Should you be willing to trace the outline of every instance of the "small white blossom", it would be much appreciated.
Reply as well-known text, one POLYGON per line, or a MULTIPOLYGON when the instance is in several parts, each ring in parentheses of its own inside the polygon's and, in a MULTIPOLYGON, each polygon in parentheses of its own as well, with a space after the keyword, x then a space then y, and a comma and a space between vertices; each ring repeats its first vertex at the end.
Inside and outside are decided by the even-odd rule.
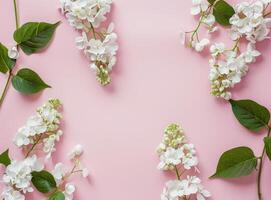
POLYGON ((197 15, 201 13, 202 12, 206 11, 208 8, 208 3, 202 0, 192 0, 193 7, 191 9, 191 14, 193 15, 197 15))
POLYGON ((72 200, 73 198, 73 194, 75 191, 75 186, 73 184, 69 183, 68 182, 65 186, 64 196, 65 194, 65 200, 72 200))
POLYGON ((207 39, 206 38, 202 39, 202 40, 198 42, 194 41, 192 43, 192 47, 198 52, 200 52, 204 50, 204 48, 211 42, 207 39))
POLYGON ((171 147, 168 147, 165 152, 160 156, 160 162, 158 166, 158 169, 167 170, 171 168, 169 167, 175 166, 181 163, 181 158, 183 157, 184 153, 182 149, 175 149, 171 147))
POLYGON ((83 168, 82 171, 82 176, 83 178, 87 178, 88 177, 90 173, 88 169, 87 168, 83 168))
POLYGON ((216 56, 224 52, 225 50, 225 44, 223 43, 216 43, 212 45, 211 44, 210 51, 212 55, 212 56, 216 56))
POLYGON ((75 146, 74 147, 69 154, 69 158, 72 159, 77 158, 75 157, 80 157, 83 153, 83 146, 79 144, 75 146))
POLYGON ((14 59, 18 59, 19 55, 19 54, 18 50, 16 46, 11 47, 8 51, 8 54, 9 58, 14 59))

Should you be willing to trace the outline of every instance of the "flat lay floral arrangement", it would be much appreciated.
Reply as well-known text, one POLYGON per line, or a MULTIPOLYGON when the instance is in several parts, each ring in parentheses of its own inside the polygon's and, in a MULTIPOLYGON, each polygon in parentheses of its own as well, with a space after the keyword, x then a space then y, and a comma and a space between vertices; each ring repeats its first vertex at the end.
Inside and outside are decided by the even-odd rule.
MULTIPOLYGON (((178 123, 169 124, 165 129, 161 142, 156 150, 159 160, 157 169, 170 176, 170 180, 166 181, 160 195, 160 200, 199 200, 212 199, 212 193, 205 185, 207 181, 213 182, 213 179, 239 179, 245 176, 250 176, 256 186, 257 193, 253 199, 263 200, 262 175, 264 171, 265 161, 271 161, 271 138, 270 111, 265 107, 250 99, 235 100, 232 94, 235 86, 245 79, 250 67, 254 67, 262 54, 269 54, 256 47, 259 43, 268 40, 271 26, 271 0, 261 0, 243 1, 235 4, 222 0, 192 0, 192 6, 190 12, 197 21, 196 27, 190 31, 184 31, 180 33, 181 43, 186 47, 201 53, 209 54, 209 76, 211 95, 226 104, 221 104, 221 109, 225 109, 223 105, 230 105, 233 118, 251 134, 260 135, 264 130, 267 134, 261 138, 262 150, 259 156, 255 147, 244 144, 225 151, 217 160, 217 165, 213 167, 213 172, 206 181, 201 175, 200 163, 201 159, 198 155, 197 148, 178 123), (231 42, 218 41, 215 37, 220 32, 226 33, 231 42)), ((89 171, 87 166, 82 163, 81 159, 84 149, 82 145, 77 144, 67 152, 67 157, 70 161, 69 165, 54 159, 55 152, 60 148, 62 139, 64 135, 61 129, 63 120, 62 112, 62 102, 56 98, 51 98, 38 108, 26 121, 24 125, 18 128, 13 140, 14 145, 21 150, 23 157, 17 157, 11 154, 9 145, 4 145, 5 150, 0 155, 0 165, 3 170, 0 175, 1 190, 0 199, 5 200, 27 200, 29 193, 37 192, 47 200, 70 200, 75 199, 76 187, 72 177, 76 175, 83 178, 89 179, 89 171)), ((84 56, 89 62, 89 67, 95 74, 96 78, 100 85, 105 86, 111 83, 111 75, 113 68, 117 63, 117 54, 119 47, 117 35, 110 17, 113 4, 112 0, 59 0, 59 17, 76 30, 77 36, 74 40, 74 46, 81 50, 84 56)), ((48 83, 37 73, 28 66, 22 66, 17 64, 23 53, 31 58, 32 54, 42 54, 44 50, 50 47, 50 43, 57 39, 54 35, 61 23, 60 21, 50 22, 28 22, 21 25, 17 4, 17 0, 12 0, 16 25, 13 35, 13 45, 9 46, 0 41, 0 72, 6 77, 3 89, 0 94, 0 112, 11 86, 24 96, 38 93, 59 83, 48 83)), ((73 70, 81 70, 79 66, 75 66, 73 70)), ((105 144, 96 143, 106 149, 105 144)), ((196 126, 202 126, 199 121, 196 126)), ((204 132, 199 136, 204 138, 204 132)), ((77 95, 75 89, 72 94, 77 95)), ((125 162, 123 159, 117 162, 125 162)), ((98 116, 95 120, 100 121, 98 116)), ((112 114, 107 112, 107 116, 112 114)))

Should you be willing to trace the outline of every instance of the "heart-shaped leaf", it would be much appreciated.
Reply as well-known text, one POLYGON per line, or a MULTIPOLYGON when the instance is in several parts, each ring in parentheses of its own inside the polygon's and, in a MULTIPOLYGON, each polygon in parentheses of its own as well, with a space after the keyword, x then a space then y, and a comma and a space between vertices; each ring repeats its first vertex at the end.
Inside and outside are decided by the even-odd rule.
POLYGON ((264 140, 266 153, 270 161, 271 159, 271 137, 265 137, 264 140))
POLYGON ((229 20, 235 13, 235 12, 232 6, 227 3, 226 1, 222 0, 217 0, 219 1, 215 2, 213 10, 213 15, 215 16, 216 22, 224 26, 229 26, 230 24, 229 20))
POLYGON ((215 173, 211 178, 235 178, 239 177, 246 176, 252 173, 252 171, 256 168, 257 164, 257 159, 251 149, 247 147, 239 147, 232 149, 223 153, 219 160, 219 161, 216 172, 215 173))
POLYGON ((58 191, 54 193, 49 197, 49 200, 65 200, 65 195, 62 193, 64 192, 58 191))
POLYGON ((266 108, 251 100, 241 100, 237 101, 233 100, 230 100, 231 106, 232 104, 232 109, 234 114, 238 120, 243 126, 252 131, 256 132, 268 125, 270 118, 270 113, 267 108, 266 108))
POLYGON ((0 44, 0 72, 5 73, 11 69, 12 69, 15 64, 16 61, 10 58, 9 58, 8 54, 8 50, 1 42, 0 44))
POLYGON ((54 34, 55 30, 59 24, 59 22, 53 24, 42 22, 30 22, 25 24, 19 28, 14 32, 14 39, 25 53, 28 55, 35 53, 42 49, 46 47, 52 38, 53 34, 54 34))
POLYGON ((43 193, 47 193, 52 191, 53 190, 57 188, 56 182, 52 174, 51 175, 48 171, 42 170, 44 171, 36 172, 32 172, 32 178, 31 180, 33 184, 39 192, 43 193))
POLYGON ((32 71, 33 70, 26 68, 22 68, 24 69, 19 70, 17 74, 16 75, 12 77, 12 83, 14 88, 18 91, 25 94, 31 94, 36 93, 46 88, 50 88, 50 86, 45 83, 36 72, 32 71))
POLYGON ((10 165, 11 161, 10 157, 9 156, 9 150, 7 150, 1 154, 0 155, 0 163, 6 166, 10 165))

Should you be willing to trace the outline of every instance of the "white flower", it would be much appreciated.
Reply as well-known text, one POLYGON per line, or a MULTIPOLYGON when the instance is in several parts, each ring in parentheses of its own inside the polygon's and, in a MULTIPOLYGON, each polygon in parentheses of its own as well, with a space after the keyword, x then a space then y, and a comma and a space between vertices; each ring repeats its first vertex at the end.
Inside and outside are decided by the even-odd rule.
POLYGON ((200 52, 204 50, 205 46, 206 46, 211 42, 207 39, 205 38, 201 40, 202 41, 196 42, 194 41, 192 44, 192 45, 197 52, 200 52))
POLYGON ((195 154, 196 154, 196 151, 193 144, 184 144, 181 148, 184 153, 183 157, 182 158, 182 163, 184 167, 184 168, 188 170, 197 165, 198 165, 198 159, 195 154))
POLYGON ((225 50, 225 44, 223 43, 216 43, 213 45, 211 45, 210 50, 211 54, 213 55, 211 56, 216 56, 224 52, 225 50))
POLYGON ((72 159, 73 159, 82 155, 83 151, 83 146, 79 144, 75 146, 74 147, 69 154, 69 158, 72 159))
POLYGON ((210 27, 212 27, 213 26, 215 22, 215 18, 214 15, 210 14, 206 16, 205 16, 202 21, 204 24, 210 27))
POLYGON ((82 174, 81 172, 83 178, 87 178, 89 175, 90 174, 88 169, 87 168, 83 168, 82 170, 82 174))
POLYGON ((57 163, 55 166, 53 172, 52 170, 52 175, 53 175, 58 186, 61 182, 62 182, 63 178, 65 175, 64 168, 63 170, 64 166, 63 168, 63 163, 57 163))
POLYGON ((19 54, 18 50, 16 46, 11 47, 8 51, 8 54, 9 58, 14 59, 18 59, 19 55, 19 54))
POLYGON ((161 196, 161 200, 179 200, 179 196, 180 198, 182 194, 181 182, 177 180, 173 180, 175 181, 168 181, 166 184, 165 188, 164 188, 162 193, 161 196))
POLYGON ((23 147, 32 144, 36 142, 37 138, 41 138, 43 135, 44 148, 43 150, 48 154, 49 158, 51 153, 55 150, 54 147, 54 140, 58 141, 60 136, 63 133, 57 129, 59 129, 60 119, 62 118, 61 114, 57 110, 60 105, 60 101, 57 99, 51 99, 46 103, 42 106, 37 109, 35 114, 29 118, 24 126, 18 129, 17 133, 15 137, 14 142, 18 147, 23 147))
POLYGON ((211 197, 211 193, 205 189, 204 189, 202 185, 198 185, 198 187, 197 200, 204 200, 209 197, 211 197))
POLYGON ((75 191, 75 186, 73 184, 69 183, 68 182, 65 186, 64 196, 65 194, 65 200, 72 200, 73 198, 73 194, 75 191))
POLYGON ((191 9, 191 14, 193 15, 197 15, 201 13, 201 12, 205 12, 208 8, 208 4, 205 2, 201 0, 192 0, 193 7, 191 9))
POLYGON ((1 194, 1 198, 3 198, 5 200, 25 200, 25 196, 21 193, 13 188, 9 186, 10 187, 4 188, 4 189, 2 193, 1 194))
POLYGON ((87 48, 88 44, 88 39, 86 34, 83 30, 82 35, 83 36, 80 36, 75 39, 76 47, 81 50, 87 48))
POLYGON ((25 160, 21 161, 19 161, 13 160, 10 165, 8 165, 5 172, 3 176, 3 181, 6 185, 13 186, 20 190, 24 193, 29 192, 33 192, 33 189, 31 185, 31 179, 32 177, 31 172, 36 171, 40 171, 43 169, 43 165, 39 162, 36 156, 34 154, 34 156, 26 158, 25 160))
POLYGON ((50 134, 48 138, 44 138, 43 141, 43 150, 46 155, 46 160, 50 158, 51 158, 52 153, 57 150, 55 148, 55 143, 59 141, 61 136, 63 135, 63 132, 60 130, 59 130, 54 134, 50 134))
POLYGON ((169 147, 168 147, 164 153, 160 156, 160 162, 158 166, 158 169, 164 170, 168 170, 171 166, 175 166, 181 163, 181 158, 183 157, 184 153, 182 149, 176 149, 169 147))
POLYGON ((247 47, 247 51, 242 55, 244 55, 244 59, 246 63, 251 63, 256 61, 256 57, 260 56, 261 54, 260 52, 255 49, 255 45, 251 43, 249 43, 247 47))

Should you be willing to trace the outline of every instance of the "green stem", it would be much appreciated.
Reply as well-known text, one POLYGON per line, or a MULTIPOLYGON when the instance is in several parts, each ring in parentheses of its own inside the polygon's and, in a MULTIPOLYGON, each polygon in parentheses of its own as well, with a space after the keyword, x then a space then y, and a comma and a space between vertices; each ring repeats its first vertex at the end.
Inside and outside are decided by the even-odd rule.
POLYGON ((0 108, 2 106, 4 99, 7 93, 8 87, 12 77, 12 72, 11 69, 8 73, 8 78, 3 91, 1 95, 0 102, 0 108))
MULTIPOLYGON (((0 108, 2 105, 4 100, 7 93, 8 87, 12 77, 12 70, 13 69, 9 70, 8 78, 3 91, 1 95, 0 102, 0 108)), ((16 0, 13 0, 14 8, 15 17, 16 25, 16 29, 20 28, 19 27, 19 22, 18 15, 17 4, 16 0)))
POLYGON ((16 23, 16 29, 20 28, 19 27, 19 20, 18 15, 17 4, 16 0, 13 0, 14 8, 15 17, 16 23))
MULTIPOLYGON (((259 157, 260 161, 258 174, 257 183, 258 199, 258 200, 262 200, 261 185, 262 169, 263 165, 263 161, 265 154, 266 149, 264 146, 260 159, 259 157)), ((267 136, 270 136, 271 130, 270 126, 268 129, 268 133, 267 136)))

